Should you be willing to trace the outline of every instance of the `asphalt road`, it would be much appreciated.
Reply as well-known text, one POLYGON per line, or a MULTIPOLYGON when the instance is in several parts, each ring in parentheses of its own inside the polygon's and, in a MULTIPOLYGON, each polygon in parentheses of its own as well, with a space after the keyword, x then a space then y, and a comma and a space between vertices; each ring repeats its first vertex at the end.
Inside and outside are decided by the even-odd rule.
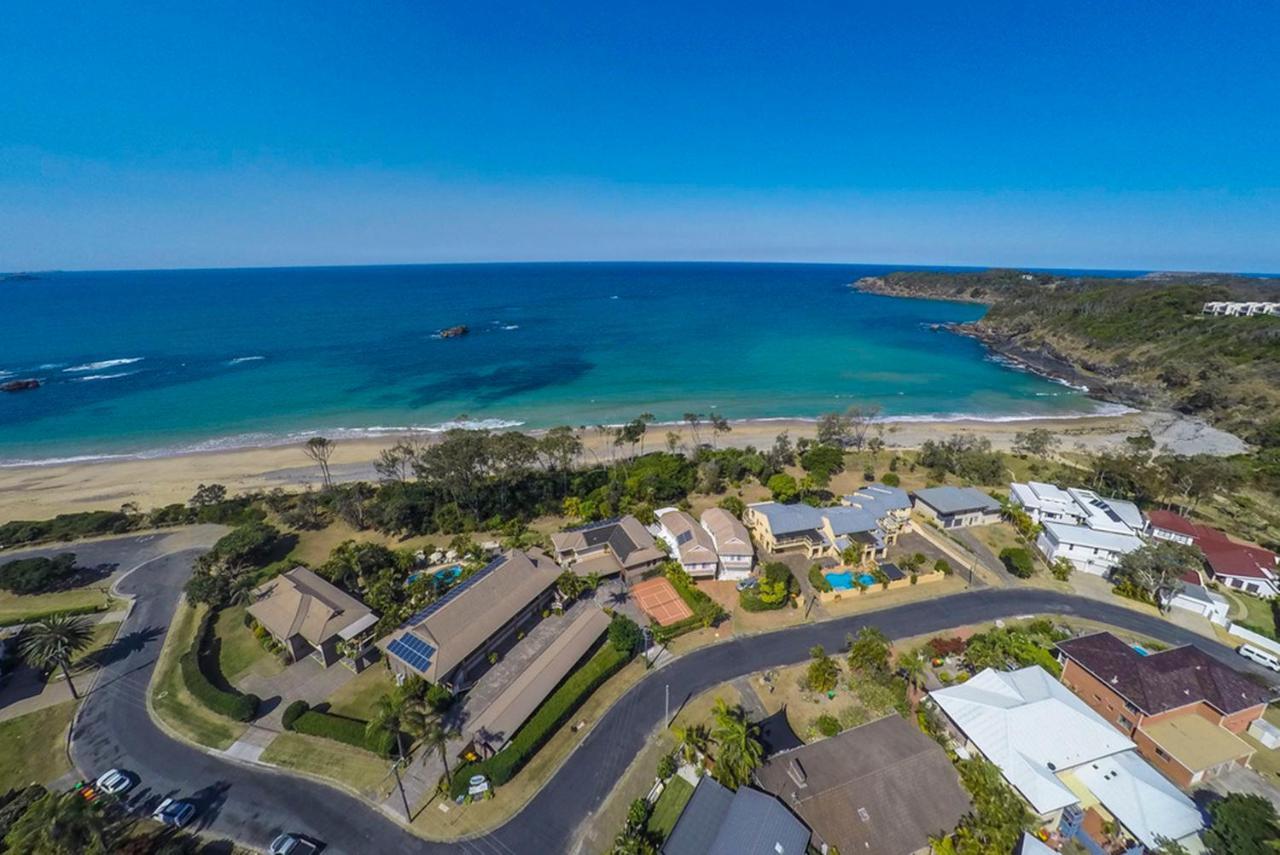
MULTIPOLYGON (((1232 651, 1164 621, 1110 604, 1031 589, 982 590, 897 607, 874 613, 730 641, 694 652, 649 675, 614 705, 573 755, 524 810, 492 834, 458 843, 429 843, 407 833, 374 808, 328 786, 214 757, 167 737, 149 718, 145 704, 146 692, 162 642, 198 548, 151 559, 121 581, 120 590, 139 599, 122 628, 119 656, 105 666, 74 727, 72 753, 77 766, 90 775, 117 765, 140 774, 141 784, 130 797, 140 811, 171 795, 195 800, 200 807, 197 828, 263 848, 281 830, 304 832, 328 843, 328 852, 351 853, 568 853, 580 826, 599 806, 663 717, 665 687, 669 686, 672 712, 692 696, 716 684, 750 672, 803 661, 814 643, 839 650, 847 634, 866 624, 876 624, 892 637, 910 636, 1003 617, 1047 613, 1094 619, 1175 644, 1193 642, 1237 667, 1243 663, 1232 651)), ((123 556, 137 540, 118 541, 123 556)))

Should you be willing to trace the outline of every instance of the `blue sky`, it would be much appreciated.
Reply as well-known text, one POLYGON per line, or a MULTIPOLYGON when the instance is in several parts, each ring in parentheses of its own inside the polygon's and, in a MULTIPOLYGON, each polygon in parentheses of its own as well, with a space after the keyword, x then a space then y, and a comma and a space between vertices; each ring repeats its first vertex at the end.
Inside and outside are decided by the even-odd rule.
POLYGON ((1128 2, 669 4, 338 3, 128 4, 16 0, 0 20, 0 269, 160 267, 558 259, 716 259, 981 264, 1280 272, 1280 4, 1268 2, 1160 3, 1128 2))

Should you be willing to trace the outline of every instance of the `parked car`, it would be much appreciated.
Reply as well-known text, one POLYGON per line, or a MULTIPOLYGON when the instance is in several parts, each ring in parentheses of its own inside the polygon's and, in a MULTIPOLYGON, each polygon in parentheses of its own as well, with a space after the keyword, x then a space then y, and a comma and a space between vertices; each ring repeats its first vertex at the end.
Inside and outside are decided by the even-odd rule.
POLYGON ((269 855, 313 855, 320 850, 320 844, 302 835, 294 833, 282 833, 274 839, 269 848, 269 855))
POLYGON ((126 792, 135 785, 136 781, 133 775, 120 769, 113 769, 99 776, 93 785, 98 791, 113 795, 119 795, 126 792))
POLYGON ((165 825, 180 828, 189 824, 194 817, 196 812, 195 805, 188 801, 165 798, 153 813, 151 818, 165 825))
POLYGON ((1274 671, 1280 672, 1280 658, 1264 650, 1249 644, 1241 644, 1237 651, 1240 655, 1266 667, 1274 671))
POLYGON ((747 577, 737 582, 736 589, 740 592, 756 587, 759 581, 757 577, 747 577))

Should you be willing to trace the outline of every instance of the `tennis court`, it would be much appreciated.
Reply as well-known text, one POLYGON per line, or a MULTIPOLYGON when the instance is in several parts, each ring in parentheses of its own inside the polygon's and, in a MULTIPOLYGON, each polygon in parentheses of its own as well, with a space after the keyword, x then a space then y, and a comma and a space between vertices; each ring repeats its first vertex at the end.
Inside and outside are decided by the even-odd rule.
POLYGON ((641 610, 650 616, 660 625, 669 625, 693 616, 693 612, 667 579, 655 578, 638 583, 631 588, 631 596, 641 610))

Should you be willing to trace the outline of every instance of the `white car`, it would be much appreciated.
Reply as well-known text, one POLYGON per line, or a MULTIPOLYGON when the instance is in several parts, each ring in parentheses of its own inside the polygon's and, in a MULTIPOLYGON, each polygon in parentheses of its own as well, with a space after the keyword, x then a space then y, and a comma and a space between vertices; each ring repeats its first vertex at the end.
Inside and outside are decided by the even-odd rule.
POLYGON ((165 825, 181 828, 188 824, 194 816, 196 811, 195 806, 189 801, 165 798, 156 809, 152 815, 153 819, 165 825))
POLYGON ((312 855, 319 851, 319 846, 311 840, 301 835, 290 833, 285 833, 278 836, 271 844, 268 851, 270 855, 312 855))
POLYGON ((136 782, 132 775, 120 769, 112 769, 99 777, 95 782, 95 788, 102 792, 113 795, 120 795, 133 787, 136 782))

